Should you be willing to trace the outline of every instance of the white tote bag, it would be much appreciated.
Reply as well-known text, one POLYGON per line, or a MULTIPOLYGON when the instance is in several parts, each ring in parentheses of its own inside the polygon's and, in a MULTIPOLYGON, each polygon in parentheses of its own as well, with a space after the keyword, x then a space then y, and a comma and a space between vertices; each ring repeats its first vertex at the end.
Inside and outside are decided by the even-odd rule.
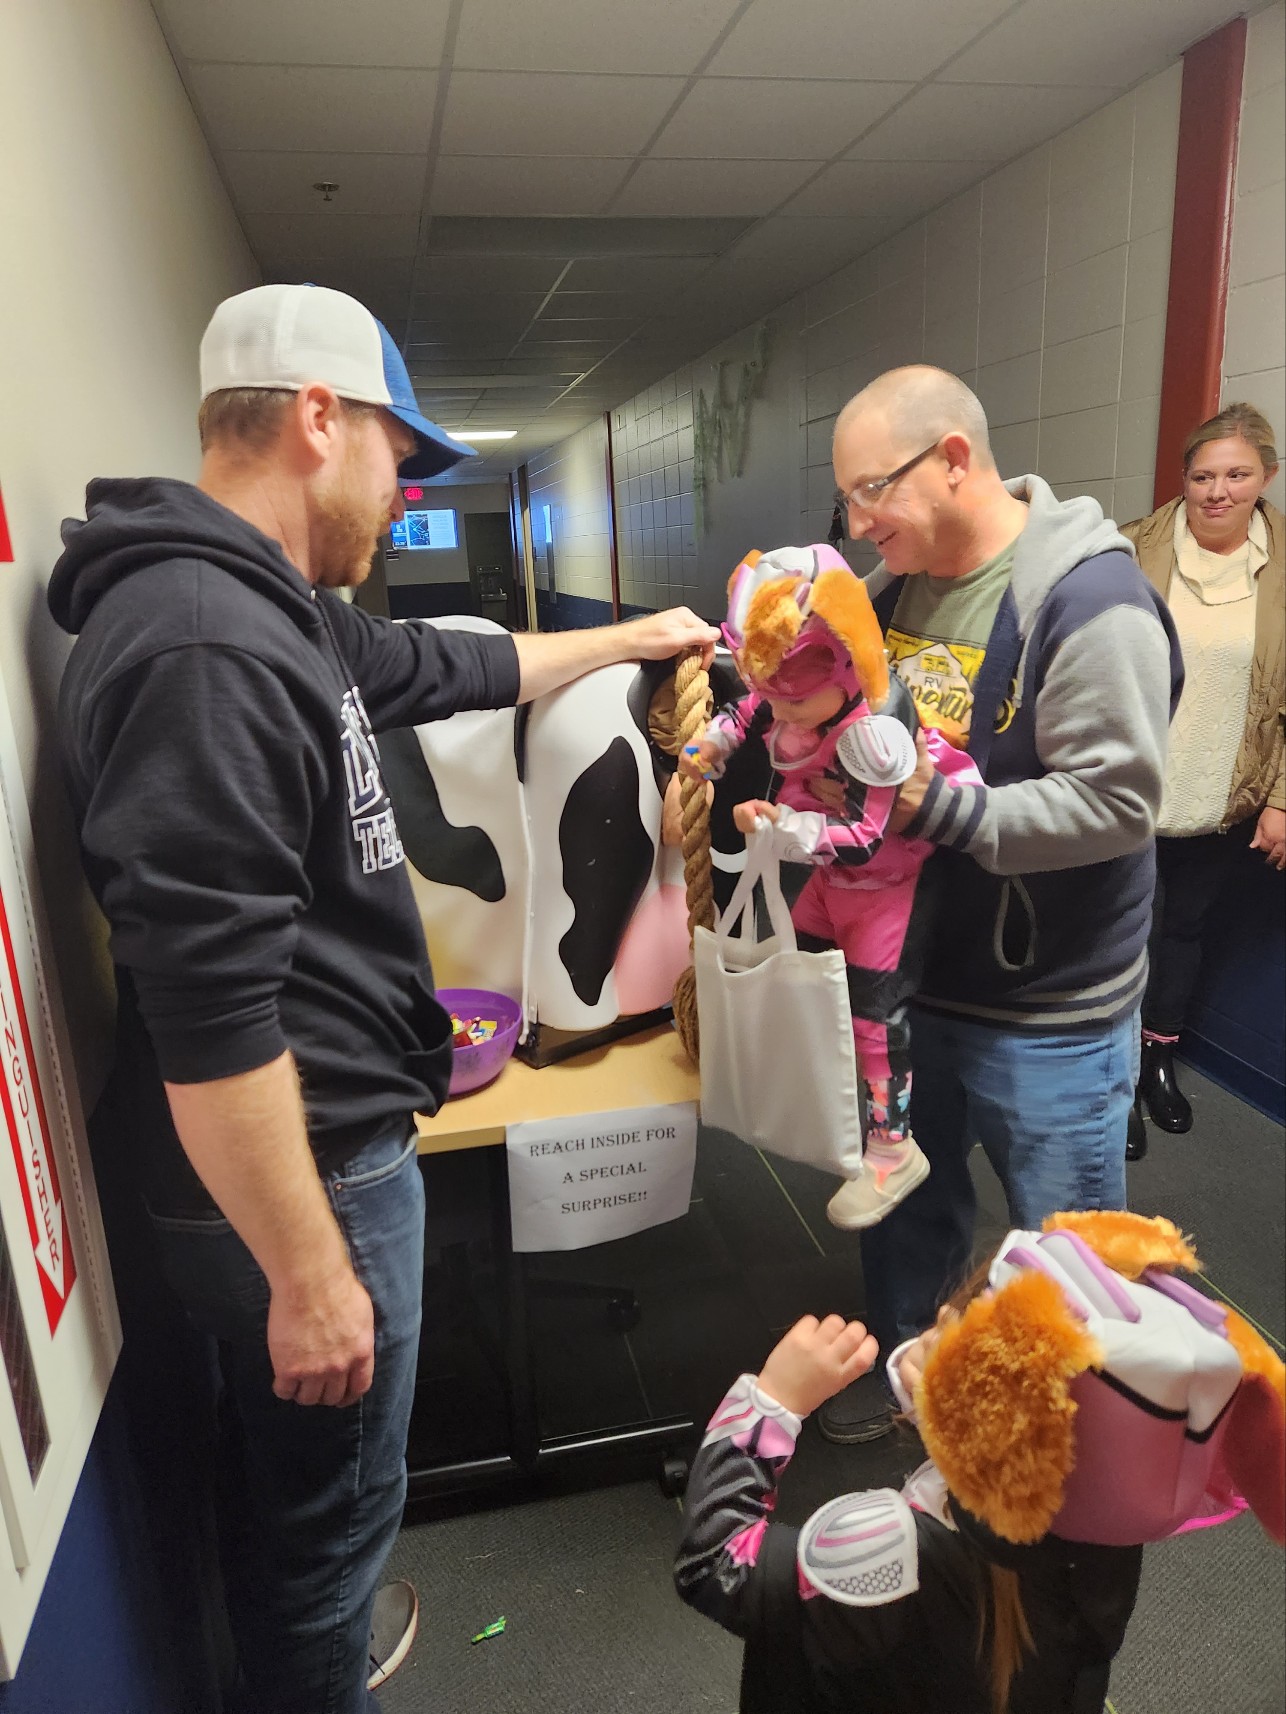
POLYGON ((696 929, 694 955, 699 1023, 703 1123, 731 1132, 753 1146, 849 1178, 858 1176, 862 1157, 861 1106, 844 956, 840 950, 800 951, 781 888, 778 861, 771 853, 771 834, 753 834, 747 842, 746 866, 717 930, 696 929), (756 879, 762 879, 773 935, 755 940, 753 892, 756 879))

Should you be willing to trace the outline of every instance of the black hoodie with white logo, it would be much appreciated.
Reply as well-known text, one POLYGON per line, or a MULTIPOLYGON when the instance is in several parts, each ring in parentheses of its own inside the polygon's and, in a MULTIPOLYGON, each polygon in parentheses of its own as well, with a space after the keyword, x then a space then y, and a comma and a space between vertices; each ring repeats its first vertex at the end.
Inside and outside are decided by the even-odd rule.
POLYGON ((120 997, 117 1073, 137 1126, 144 1186, 153 1205, 180 1210, 208 1205, 173 1131, 161 1082, 205 1082, 263 1067, 289 1048, 298 1064, 314 1154, 329 1163, 412 1110, 434 1110, 444 1097, 450 1069, 450 1023, 433 997, 429 962, 391 805, 383 785, 375 734, 469 709, 512 706, 520 689, 513 639, 379 620, 310 585, 272 539, 189 484, 164 479, 93 481, 87 491, 87 521, 67 520, 48 600, 57 623, 78 638, 62 681, 58 731, 89 884, 109 923, 120 997))

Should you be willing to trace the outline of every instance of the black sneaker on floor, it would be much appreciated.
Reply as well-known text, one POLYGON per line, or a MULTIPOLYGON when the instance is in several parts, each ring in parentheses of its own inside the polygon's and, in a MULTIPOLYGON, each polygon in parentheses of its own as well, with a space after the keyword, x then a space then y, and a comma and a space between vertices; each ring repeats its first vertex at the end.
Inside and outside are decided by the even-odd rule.
POLYGON ((895 1408, 882 1378, 873 1371, 860 1377, 823 1405, 817 1415, 818 1429, 825 1440, 842 1445, 861 1444, 881 1438, 892 1431, 895 1408))
POLYGON ((418 1597, 411 1582, 403 1580, 382 1586, 376 1593, 372 1614, 370 1645, 370 1673, 367 1683, 368 1690, 375 1690, 387 1682, 407 1658, 416 1634, 418 1623, 418 1597))

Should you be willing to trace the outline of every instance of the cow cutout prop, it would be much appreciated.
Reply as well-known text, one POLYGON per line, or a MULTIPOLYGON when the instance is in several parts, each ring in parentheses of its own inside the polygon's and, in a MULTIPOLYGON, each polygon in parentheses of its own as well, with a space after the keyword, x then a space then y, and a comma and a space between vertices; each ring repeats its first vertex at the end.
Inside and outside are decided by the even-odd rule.
MULTIPOLYGON (((649 712, 657 692, 672 680, 673 662, 605 666, 523 708, 461 713, 443 721, 380 736, 381 759, 417 895, 436 981, 441 986, 491 988, 521 1003, 526 1024, 518 1053, 534 1065, 551 1063, 667 1018, 676 977, 690 960, 682 851, 662 838, 663 803, 676 763, 649 734, 649 712)), ((716 904, 724 905, 744 861, 744 842, 732 824, 732 806, 767 789, 769 766, 761 746, 746 746, 715 790, 710 823, 716 904)), ((742 694, 730 657, 720 655, 710 673, 715 707, 742 694)), ((480 617, 458 616, 423 623, 479 632, 501 629, 480 617)))

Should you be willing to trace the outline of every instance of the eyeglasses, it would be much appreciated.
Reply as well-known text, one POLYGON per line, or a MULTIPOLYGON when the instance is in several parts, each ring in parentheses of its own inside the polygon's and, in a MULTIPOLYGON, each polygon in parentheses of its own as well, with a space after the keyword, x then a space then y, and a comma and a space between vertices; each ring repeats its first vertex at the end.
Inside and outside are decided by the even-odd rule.
POLYGON ((935 442, 889 474, 882 477, 860 482, 848 493, 836 488, 834 496, 835 505, 844 508, 851 506, 860 509, 868 509, 895 482, 908 473, 937 449, 939 441, 935 442))

